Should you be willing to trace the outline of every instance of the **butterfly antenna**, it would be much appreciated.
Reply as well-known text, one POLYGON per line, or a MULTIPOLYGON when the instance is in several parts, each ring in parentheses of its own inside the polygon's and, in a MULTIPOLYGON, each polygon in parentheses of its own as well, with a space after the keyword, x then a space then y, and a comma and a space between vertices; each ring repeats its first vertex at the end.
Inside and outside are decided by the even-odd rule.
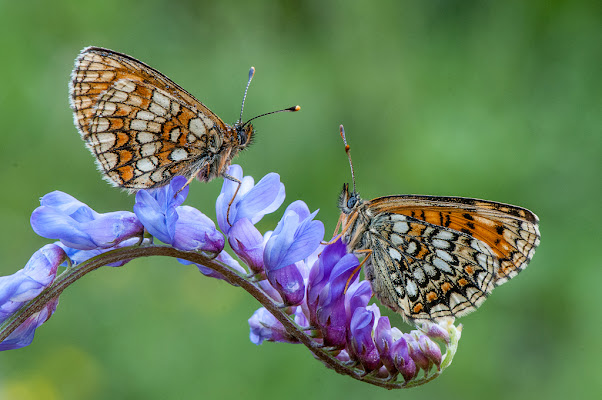
POLYGON ((258 118, 269 115, 282 112, 295 112, 300 110, 301 109, 299 105, 297 105, 291 107, 279 110, 266 113, 257 116, 250 119, 243 124, 242 125, 243 127, 250 123, 252 121, 258 118))
POLYGON ((239 121, 237 122, 241 123, 242 122, 242 118, 245 102, 247 95, 248 89, 249 87, 255 72, 255 68, 251 67, 249 71, 249 75, 248 82, 245 89, 242 103, 241 107, 241 111, 239 119, 239 121))
POLYGON ((345 147, 345 151, 348 157, 350 166, 352 179, 353 187, 353 193, 356 193, 356 187, 354 169, 352 164, 352 160, 350 154, 350 147, 347 143, 344 129, 343 125, 340 125, 340 134, 343 140, 345 147))

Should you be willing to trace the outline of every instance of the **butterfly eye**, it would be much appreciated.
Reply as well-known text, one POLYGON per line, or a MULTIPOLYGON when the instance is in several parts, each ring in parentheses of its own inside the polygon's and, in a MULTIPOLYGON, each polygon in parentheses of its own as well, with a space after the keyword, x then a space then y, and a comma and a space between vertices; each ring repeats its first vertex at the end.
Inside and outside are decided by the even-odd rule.
POLYGON ((244 129, 242 128, 237 130, 238 139, 239 145, 245 145, 248 139, 247 135, 244 129))
POLYGON ((357 201, 357 198, 354 196, 353 196, 349 198, 347 202, 347 207, 351 209, 352 208, 356 205, 357 201))

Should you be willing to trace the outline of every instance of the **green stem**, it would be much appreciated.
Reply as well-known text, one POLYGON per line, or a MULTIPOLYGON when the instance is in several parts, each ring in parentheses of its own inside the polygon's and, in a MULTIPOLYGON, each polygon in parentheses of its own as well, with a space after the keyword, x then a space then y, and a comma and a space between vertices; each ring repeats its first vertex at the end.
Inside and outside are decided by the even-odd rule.
MULTIPOLYGON (((245 275, 241 274, 218 262, 199 253, 182 251, 168 246, 152 245, 143 245, 119 248, 94 257, 76 266, 67 268, 56 280, 37 297, 24 305, 15 315, 0 327, 0 342, 7 338, 11 333, 31 316, 42 309, 52 299, 58 296, 70 285, 87 274, 104 265, 115 263, 142 257, 161 256, 183 259, 210 268, 222 275, 229 283, 239 286, 248 292, 272 314, 284 327, 288 333, 302 343, 320 360, 338 373, 349 376, 358 380, 389 389, 411 387, 423 384, 437 377, 442 371, 438 371, 433 375, 407 383, 392 382, 368 375, 361 369, 346 366, 318 342, 314 341, 310 335, 305 333, 305 328, 298 326, 281 307, 260 288, 257 282, 245 275)), ((445 359, 449 363, 455 352, 455 347, 453 353, 448 349, 445 359)))

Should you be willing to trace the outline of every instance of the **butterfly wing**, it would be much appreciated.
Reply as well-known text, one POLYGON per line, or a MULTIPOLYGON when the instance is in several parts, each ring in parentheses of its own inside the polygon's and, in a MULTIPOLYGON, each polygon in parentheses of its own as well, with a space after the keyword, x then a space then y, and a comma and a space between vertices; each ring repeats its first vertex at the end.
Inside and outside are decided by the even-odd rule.
POLYGON ((231 140, 231 128, 199 101, 164 75, 145 64, 126 55, 102 48, 91 47, 83 50, 76 61, 70 84, 71 106, 74 112, 75 123, 88 147, 97 159, 97 164, 112 184, 134 190, 164 185, 176 174, 189 176, 210 162, 209 158, 217 152, 225 141, 231 140))
POLYGON ((362 246, 372 251, 366 273, 371 280, 375 292, 382 302, 409 319, 437 319, 443 317, 464 315, 479 307, 493 288, 507 281, 527 266, 539 242, 538 218, 528 210, 511 205, 468 198, 406 195, 382 197, 365 203, 360 211, 365 213, 369 222, 363 235, 362 246))

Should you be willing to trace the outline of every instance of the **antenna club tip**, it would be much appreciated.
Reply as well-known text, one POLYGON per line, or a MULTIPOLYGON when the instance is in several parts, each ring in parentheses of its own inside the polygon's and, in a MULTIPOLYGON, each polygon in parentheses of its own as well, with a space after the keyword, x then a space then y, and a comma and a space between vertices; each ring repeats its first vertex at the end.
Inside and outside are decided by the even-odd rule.
POLYGON ((299 105, 295 105, 297 106, 293 107, 292 111, 297 112, 295 111, 300 111, 301 107, 299 105))
POLYGON ((349 152, 350 148, 350 147, 347 143, 345 146, 345 151, 348 152, 349 152))
POLYGON ((255 71, 255 67, 251 66, 250 70, 249 71, 249 78, 252 78, 254 75, 255 71))

